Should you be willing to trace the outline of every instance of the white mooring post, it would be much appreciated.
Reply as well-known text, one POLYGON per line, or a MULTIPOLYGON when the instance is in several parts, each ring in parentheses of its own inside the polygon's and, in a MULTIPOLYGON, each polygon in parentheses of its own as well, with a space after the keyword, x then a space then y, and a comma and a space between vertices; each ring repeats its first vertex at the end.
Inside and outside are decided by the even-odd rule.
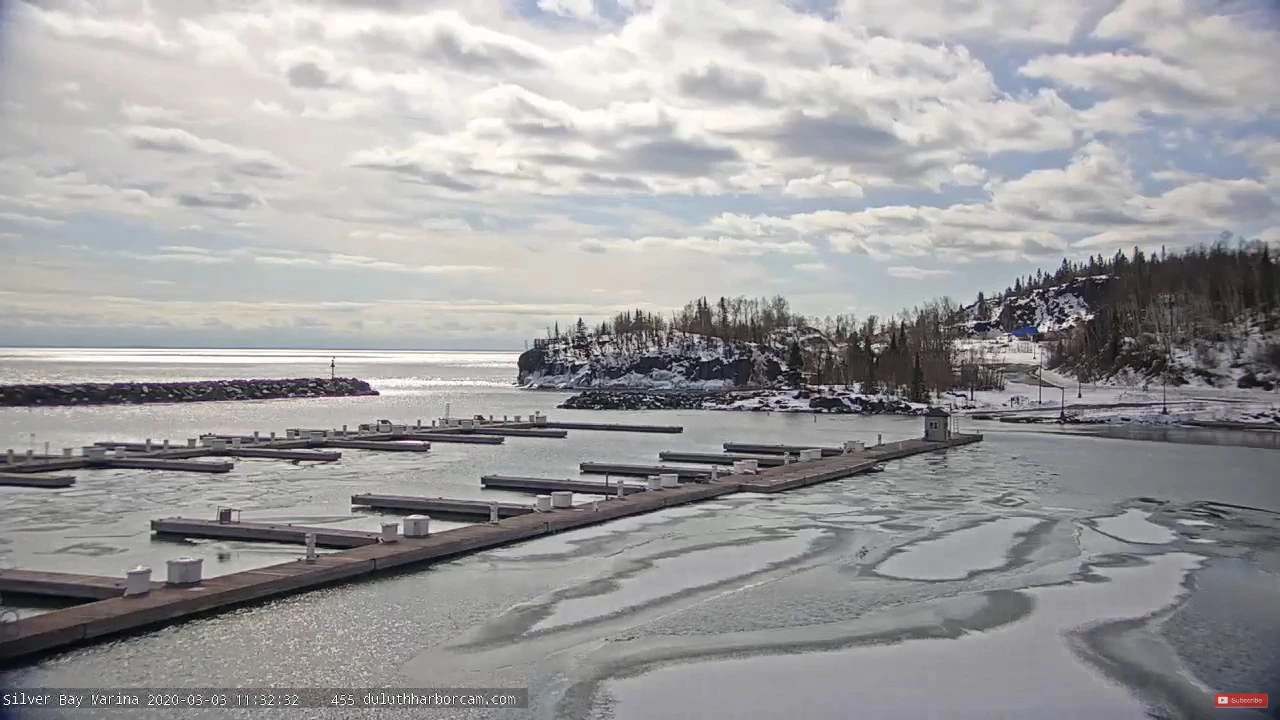
POLYGON ((620 499, 625 498, 625 483, 621 479, 617 486, 617 497, 620 499))
POLYGON ((196 584, 201 581, 202 565, 202 559, 185 556, 176 559, 167 561, 167 583, 171 585, 189 585, 196 584))
POLYGON ((406 517, 404 521, 404 533, 405 537, 419 538, 428 536, 430 532, 430 516, 419 514, 415 514, 406 517))
POLYGON ((166 438, 162 442, 162 449, 166 451, 170 449, 171 445, 170 444, 170 440, 166 438))
POLYGON ((381 543, 388 544, 398 542, 399 536, 400 524, 395 522, 385 522, 381 524, 381 535, 379 539, 381 543))
POLYGON ((660 477, 655 475, 647 477, 647 490, 652 491, 660 490, 662 486, 660 477))
POLYGON ((539 512, 549 512, 552 508, 552 495, 537 495, 535 499, 535 510, 539 512))
POLYGON ((678 474, 672 473, 667 473, 659 475, 660 485, 663 488, 674 488, 679 486, 679 478, 678 474))
POLYGON ((594 512, 598 512, 599 510, 599 501, 597 500, 593 500, 592 503, 592 511, 594 512))
POLYGON ((126 581, 125 585, 124 596, 129 597, 145 595, 151 591, 151 581, 152 569, 146 566, 138 565, 126 572, 126 581))
POLYGON ((50 443, 45 441, 44 446, 44 455, 48 456, 49 454, 50 456, 50 443))
POLYGON ((552 507, 558 509, 567 509, 572 507, 572 493, 565 491, 557 491, 551 493, 552 507))
POLYGON ((62 453, 63 457, 72 457, 74 452, 74 448, 63 448, 62 453))
POLYGON ((499 522, 499 505, 495 502, 489 502, 489 522, 494 523, 499 522))
POLYGON ((13 449, 7 449, 5 460, 7 464, 12 464, 15 462, 14 451, 13 449))
POLYGON ((187 438, 187 448, 195 448, 197 441, 195 438, 187 438))
POLYGON ((147 437, 144 441, 144 450, 149 453, 152 449, 152 439, 147 437))
POLYGON ((877 445, 882 445, 883 443, 882 436, 883 438, 882 434, 878 433, 877 436, 877 445))
POLYGON ((317 561, 316 542, 315 533, 307 533, 304 535, 305 551, 304 561, 308 563, 313 563, 317 561))

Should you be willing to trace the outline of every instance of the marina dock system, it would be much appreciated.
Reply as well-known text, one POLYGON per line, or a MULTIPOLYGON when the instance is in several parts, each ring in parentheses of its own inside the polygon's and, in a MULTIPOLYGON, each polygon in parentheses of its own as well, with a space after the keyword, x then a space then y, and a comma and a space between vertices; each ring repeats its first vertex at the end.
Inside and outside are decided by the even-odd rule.
POLYGON ((433 516, 465 517, 471 520, 489 520, 491 507, 495 505, 500 518, 511 517, 532 513, 534 509, 527 505, 494 502, 479 500, 464 500, 410 496, 371 494, 358 494, 351 497, 351 505, 376 509, 429 513, 433 516))
MULTIPOLYGON (((318 556, 309 549, 296 560, 215 577, 202 577, 200 560, 179 558, 169 561, 167 583, 152 582, 150 569, 135 569, 123 583, 128 594, 116 596, 119 580, 94 576, 14 570, 0 571, 0 590, 94 601, 23 618, 5 625, 0 636, 0 661, 8 663, 115 635, 290 593, 303 591, 415 563, 426 563, 555 533, 740 492, 773 493, 843 478, 869 471, 883 461, 980 442, 982 435, 952 434, 936 441, 913 439, 862 448, 852 443, 837 455, 805 453, 789 464, 757 468, 739 458, 735 469, 710 480, 711 469, 596 463, 583 463, 616 475, 615 468, 629 468, 649 476, 676 472, 701 481, 659 487, 651 476, 645 490, 623 484, 624 497, 616 497, 618 484, 491 475, 481 480, 484 487, 545 493, 532 504, 498 503, 500 519, 429 534, 425 521, 406 517, 402 533, 396 523, 384 523, 382 532, 232 520, 224 508, 219 519, 167 518, 150 522, 157 535, 301 544, 312 534, 316 546, 339 548, 338 552, 318 556), (585 488, 592 492, 610 487, 614 490, 601 499, 573 506, 570 495, 585 488)), ((450 509, 489 513, 491 503, 484 501, 369 494, 352 496, 353 504, 371 508, 434 512, 450 509)), ((321 447, 338 434, 288 438, 256 443, 269 448, 301 447, 296 443, 321 447)), ((375 432, 344 433, 343 438, 383 443, 404 432, 396 428, 374 440, 375 432)), ((69 460, 76 467, 86 467, 81 456, 43 462, 25 461, 8 465, 46 467, 69 460)), ((763 453, 813 450, 805 447, 731 443, 736 448, 786 448, 763 453)), ((554 427, 543 418, 534 423, 507 423, 517 427, 554 427)), ((144 453, 141 458, 166 459, 161 452, 144 453)))
MULTIPOLYGON (((565 479, 557 479, 493 475, 482 476, 480 481, 482 486, 487 488, 542 493, 564 491, 582 494, 599 495, 612 497, 618 495, 620 482, 606 483, 565 479)), ((647 491, 646 487, 639 485, 623 485, 623 494, 627 495, 647 491)))
POLYGON ((593 430, 648 433, 659 433, 678 434, 683 432, 683 426, 642 425, 582 423, 578 422, 546 422, 542 427, 570 430, 593 430))

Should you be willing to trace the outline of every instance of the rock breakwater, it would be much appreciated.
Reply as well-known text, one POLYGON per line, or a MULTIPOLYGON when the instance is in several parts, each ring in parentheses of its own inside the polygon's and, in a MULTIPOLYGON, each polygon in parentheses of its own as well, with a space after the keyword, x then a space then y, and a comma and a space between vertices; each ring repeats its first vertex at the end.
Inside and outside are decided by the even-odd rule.
POLYGON ((0 385, 0 406, 14 407, 35 406, 71 406, 256 400, 295 398, 371 396, 380 394, 366 382, 355 378, 294 378, 290 379, 244 379, 143 383, 96 383, 0 385))

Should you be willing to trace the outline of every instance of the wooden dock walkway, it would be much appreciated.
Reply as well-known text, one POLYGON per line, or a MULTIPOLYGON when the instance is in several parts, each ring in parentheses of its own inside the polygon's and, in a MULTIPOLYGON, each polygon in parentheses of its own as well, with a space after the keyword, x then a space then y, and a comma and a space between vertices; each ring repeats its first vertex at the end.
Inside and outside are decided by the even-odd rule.
POLYGON ((75 484, 74 476, 58 475, 43 475, 10 473, 0 472, 0 486, 8 486, 42 488, 62 488, 69 487, 75 484))
POLYGON ((522 437, 554 439, 565 438, 569 435, 567 430, 559 429, 523 428, 512 428, 483 426, 463 431, 462 434, 522 437))
POLYGON ((151 528, 156 534, 188 538, 197 538, 304 544, 306 534, 315 533, 317 547, 348 549, 377 543, 381 533, 335 528, 313 527, 286 524, 247 522, 223 522, 190 518, 168 518, 151 521, 151 528))
MULTIPOLYGON (((481 477, 481 485, 487 488, 511 490, 525 492, 546 493, 558 491, 567 491, 581 494, 600 495, 612 497, 617 495, 620 482, 610 483, 557 479, 495 475, 489 475, 481 477)), ((645 486, 624 484, 622 493, 626 495, 647 491, 645 486)))
POLYGON ((324 446, 347 449, 364 450, 383 452, 430 452, 431 444, 427 442, 411 442, 338 439, 324 440, 324 446))
POLYGON ((539 425, 541 427, 570 430, 582 430, 649 433, 679 434, 683 432, 683 426, 603 423, 569 422, 555 422, 549 421, 539 425))
POLYGON ((659 452, 659 459, 663 461, 732 466, 734 462, 742 460, 756 460, 759 467, 763 468, 780 466, 785 464, 785 455, 748 454, 742 453, 708 453, 669 451, 659 452))
POLYGON ((469 434, 461 432, 408 432, 398 433, 387 436, 391 440, 419 440, 443 443, 497 445, 505 443, 505 438, 500 436, 469 434))
POLYGON ((497 505, 499 518, 513 517, 534 512, 532 506, 513 503, 494 502, 479 500, 464 500, 448 498, 374 494, 358 494, 351 496, 351 505, 383 510, 410 511, 428 513, 433 517, 437 515, 467 518, 471 520, 488 520, 490 516, 490 505, 497 505))
POLYGON ((810 449, 820 449, 824 457, 842 456, 845 452, 842 448, 796 445, 743 443, 737 442, 724 442, 723 447, 726 453, 741 453, 774 455, 797 454, 803 450, 810 449))
MULTIPOLYGON (((13 569, 0 569, 0 594, 4 593, 87 601, 101 600, 122 596, 125 588, 125 579, 111 577, 59 572, 47 572, 13 569)), ((152 589, 164 588, 163 583, 153 582, 152 589)))
MULTIPOLYGON (((376 536, 363 546, 319 557, 313 562, 293 561, 202 580, 197 586, 162 587, 140 596, 112 598, 20 619, 0 639, 0 661, 12 662, 30 656, 86 643, 103 637, 177 621, 199 614, 317 587, 405 565, 435 561, 545 535, 739 492, 775 492, 832 480, 865 471, 877 462, 979 442, 981 435, 960 435, 946 442, 904 441, 848 454, 766 469, 750 475, 726 475, 713 482, 691 483, 565 509, 531 513, 435 533, 424 538, 400 537, 395 543, 377 543, 376 536)), ((200 526, 186 529, 212 531, 209 526, 268 528, 287 535, 259 538, 284 542, 299 542, 305 532, 328 533, 358 533, 353 531, 251 523, 223 523, 174 519, 156 522, 194 523, 200 526)))
POLYGON ((658 465, 645 465, 593 462, 585 462, 580 464, 580 472, 584 474, 629 476, 630 477, 645 477, 664 474, 676 474, 681 481, 700 480, 710 479, 712 473, 711 469, 658 465))

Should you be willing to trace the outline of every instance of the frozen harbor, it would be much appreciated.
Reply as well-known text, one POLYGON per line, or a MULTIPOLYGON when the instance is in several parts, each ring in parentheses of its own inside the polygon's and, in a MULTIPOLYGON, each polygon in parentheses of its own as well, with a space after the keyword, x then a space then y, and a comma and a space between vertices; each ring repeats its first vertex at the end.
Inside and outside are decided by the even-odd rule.
MULTIPOLYGON (((421 570, 296 596, 68 653, 4 674, 6 686, 530 687, 531 707, 525 710, 423 713, 424 717, 515 718, 778 717, 783 711, 809 718, 937 716, 1083 718, 1200 717, 1213 691, 1280 692, 1280 629, 1272 611, 1280 602, 1280 534, 1274 514, 1192 502, 1208 500, 1274 510, 1280 507, 1273 452, 1246 448, 1194 447, 1042 433, 975 423, 988 437, 981 446, 887 463, 886 471, 778 495, 739 494, 485 552, 421 570)), ((917 419, 690 412, 582 413, 588 419, 686 425, 679 436, 574 435, 564 440, 513 438, 502 448, 443 447, 424 458, 353 453, 339 464, 316 466, 248 462, 220 479, 108 471, 87 474, 69 491, 4 490, 0 551, 11 564, 114 574, 131 563, 202 552, 211 573, 266 564, 297 555, 297 548, 220 543, 191 546, 149 540, 145 521, 160 511, 204 516, 220 504, 234 504, 250 516, 375 529, 378 515, 353 514, 347 499, 356 491, 481 497, 476 479, 485 472, 568 477, 584 459, 651 463, 660 450, 712 450, 723 440, 834 443, 843 440, 917 435, 917 419)), ((190 428, 230 431, 348 423, 355 417, 433 417, 450 401, 454 412, 524 413, 549 407, 562 394, 517 392, 498 383, 504 367, 453 369, 456 385, 439 385, 444 370, 391 367, 384 374, 417 378, 378 398, 258 403, 220 409, 164 406, 81 411, 71 423, 63 410, 0 412, 0 433, 16 445, 32 430, 56 442, 83 436, 183 434, 190 428)), ((179 717, 257 717, 265 711, 185 710, 179 717)), ((169 712, 122 711, 99 717, 173 717, 169 712)), ((307 717, 351 718, 344 710, 314 709, 307 717)), ((381 708, 359 717, 405 717, 402 711, 381 708)))

